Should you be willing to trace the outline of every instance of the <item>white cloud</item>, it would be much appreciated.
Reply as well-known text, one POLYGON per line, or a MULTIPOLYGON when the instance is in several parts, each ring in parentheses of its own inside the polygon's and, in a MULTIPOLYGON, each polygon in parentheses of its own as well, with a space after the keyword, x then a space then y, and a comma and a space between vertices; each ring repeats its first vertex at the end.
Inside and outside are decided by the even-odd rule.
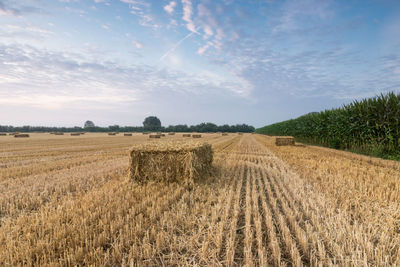
POLYGON ((59 2, 65 3, 69 3, 80 2, 80 0, 59 0, 59 2))
MULTIPOLYGON (((85 56, 78 54, 52 52, 28 46, 16 45, 8 46, 0 44, 0 104, 51 109, 63 109, 78 106, 88 109, 107 109, 114 106, 119 106, 139 101, 144 104, 145 99, 153 99, 155 94, 159 95, 161 92, 203 95, 227 92, 239 96, 246 96, 249 86, 244 80, 236 76, 202 72, 198 73, 188 73, 177 70, 163 69, 146 65, 128 66, 119 65, 114 62, 103 63, 93 59, 85 59, 85 56)), ((178 64, 180 59, 172 56, 171 60, 178 64)))
POLYGON ((132 43, 135 47, 139 49, 143 48, 143 45, 139 42, 137 40, 133 40, 132 43))
POLYGON ((295 30, 306 25, 306 21, 309 20, 321 21, 326 19, 332 17, 334 12, 332 7, 333 1, 329 0, 325 1, 311 0, 289 0, 283 4, 282 11, 280 15, 279 22, 273 29, 274 33, 286 31, 290 31, 295 30))
POLYGON ((149 14, 146 14, 143 13, 139 14, 140 19, 138 24, 144 27, 149 27, 154 29, 159 28, 162 26, 158 24, 155 21, 153 16, 149 14))
POLYGON ((113 95, 115 96, 105 95, 84 95, 86 94, 72 96, 64 95, 56 95, 36 94, 27 96, 18 94, 13 96, 7 95, 2 95, 0 92, 0 103, 5 105, 28 106, 49 109, 59 109, 63 108, 67 106, 72 107, 79 106, 84 109, 85 105, 82 106, 82 103, 90 103, 91 105, 86 107, 92 109, 94 105, 103 105, 113 103, 120 103, 133 101, 137 100, 133 97, 121 96, 113 95))
POLYGON ((143 26, 144 27, 149 27, 155 29, 159 28, 162 26, 160 24, 156 22, 156 17, 152 14, 151 13, 151 8, 150 10, 151 5, 147 2, 142 1, 130 0, 120 0, 121 2, 129 4, 130 12, 133 15, 137 16, 139 19, 139 25, 143 26))
POLYGON ((168 5, 164 6, 164 9, 167 13, 172 14, 174 11, 175 6, 176 8, 177 3, 175 1, 171 1, 168 5))
MULTIPOLYGON (((6 1, 0 1, 0 15, 3 16, 12 16, 19 17, 25 14, 36 13, 43 13, 43 10, 40 9, 32 6, 30 6, 16 5, 17 2, 23 2, 21 1, 13 1, 16 3, 11 4, 6 1)), ((19 3, 17 4, 22 4, 20 3, 19 3)))
POLYGON ((120 0, 121 2, 132 5, 139 5, 149 7, 150 5, 151 4, 145 1, 133 0, 120 0))
POLYGON ((42 40, 51 36, 54 34, 53 32, 44 28, 40 27, 30 24, 22 24, 20 25, 8 24, 1 27, 0 28, 0 37, 13 39, 18 38, 16 39, 33 40, 42 40))
POLYGON ((193 8, 192 4, 190 0, 182 0, 183 10, 183 15, 182 19, 186 22, 186 28, 190 31, 196 33, 197 33, 196 27, 192 19, 193 12, 193 8))
POLYGON ((212 42, 208 42, 208 43, 201 47, 197 50, 197 54, 202 55, 203 55, 206 51, 212 44, 212 42))
POLYGON ((204 31, 205 35, 203 37, 204 39, 208 39, 210 37, 214 34, 212 29, 209 25, 205 25, 204 27, 204 31))

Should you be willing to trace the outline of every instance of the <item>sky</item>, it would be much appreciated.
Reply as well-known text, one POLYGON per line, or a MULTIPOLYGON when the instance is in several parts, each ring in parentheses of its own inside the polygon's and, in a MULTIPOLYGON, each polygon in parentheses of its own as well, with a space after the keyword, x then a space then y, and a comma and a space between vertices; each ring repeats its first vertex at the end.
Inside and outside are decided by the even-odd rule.
POLYGON ((245 123, 259 127, 312 112, 338 107, 351 101, 391 91, 400 92, 400 0, 246 0, 7 0, 0 0, 0 125, 69 126, 82 126, 87 119, 99 126, 117 125, 126 126, 140 126, 146 116, 156 115, 165 126, 179 124, 193 125, 203 122, 212 122, 219 125, 245 123))

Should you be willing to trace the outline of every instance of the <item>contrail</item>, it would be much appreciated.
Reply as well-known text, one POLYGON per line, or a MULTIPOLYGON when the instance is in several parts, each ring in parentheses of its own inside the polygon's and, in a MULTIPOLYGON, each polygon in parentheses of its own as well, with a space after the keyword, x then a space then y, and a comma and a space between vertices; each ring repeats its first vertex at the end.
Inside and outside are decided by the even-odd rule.
POLYGON ((186 39, 193 35, 196 32, 192 32, 190 33, 180 40, 169 50, 162 56, 160 57, 159 62, 161 61, 172 52, 186 39))

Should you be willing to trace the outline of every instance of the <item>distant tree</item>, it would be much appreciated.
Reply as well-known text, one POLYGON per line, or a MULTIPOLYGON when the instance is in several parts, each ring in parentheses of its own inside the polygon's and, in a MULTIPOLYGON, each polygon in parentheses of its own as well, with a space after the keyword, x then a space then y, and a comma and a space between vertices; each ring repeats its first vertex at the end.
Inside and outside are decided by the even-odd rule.
POLYGON ((182 124, 180 125, 176 125, 172 127, 174 127, 174 131, 179 132, 189 132, 189 128, 186 124, 182 124))
POLYGON ((95 125, 92 121, 88 120, 87 120, 84 125, 84 128, 91 128, 95 127, 95 125))
POLYGON ((227 132, 254 132, 254 127, 246 124, 228 125, 226 124, 219 126, 212 123, 201 123, 197 125, 193 125, 189 126, 185 124, 171 125, 165 128, 161 126, 161 122, 156 116, 154 120, 148 117, 143 124, 146 127, 138 126, 125 126, 113 125, 106 127, 92 126, 94 127, 88 127, 86 126, 91 125, 86 122, 84 127, 74 126, 76 127, 58 127, 36 126, 24 126, 16 127, 9 125, 0 125, 0 132, 78 132, 82 131, 97 132, 132 132, 155 131, 180 132, 214 132, 218 131, 227 132))
POLYGON ((118 132, 120 130, 120 126, 118 125, 112 125, 108 127, 109 129, 109 131, 118 132))
POLYGON ((155 116, 149 116, 148 118, 147 116, 143 122, 143 125, 146 130, 157 130, 161 128, 161 121, 155 116))
POLYGON ((230 125, 226 124, 225 124, 221 126, 219 126, 219 130, 222 132, 230 132, 231 130, 231 129, 230 125))

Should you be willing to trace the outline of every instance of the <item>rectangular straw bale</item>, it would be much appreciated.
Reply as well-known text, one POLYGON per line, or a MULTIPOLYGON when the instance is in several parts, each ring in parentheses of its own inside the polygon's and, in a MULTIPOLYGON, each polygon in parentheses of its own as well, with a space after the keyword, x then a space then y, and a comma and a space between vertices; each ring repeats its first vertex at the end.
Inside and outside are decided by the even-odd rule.
POLYGON ((130 151, 130 180, 140 182, 154 181, 161 182, 177 182, 192 186, 194 182, 210 174, 213 158, 213 152, 210 144, 195 142, 182 143, 172 142, 166 143, 155 143, 139 144, 133 147, 130 151))
POLYGON ((72 133, 69 135, 74 136, 79 136, 81 134, 79 133, 72 133))
POLYGON ((162 138, 163 137, 167 136, 165 134, 161 134, 162 138))
POLYGON ((25 138, 29 137, 29 134, 23 134, 17 133, 19 134, 15 134, 14 137, 17 138, 25 138))
POLYGON ((4 133, 0 133, 0 136, 6 136, 8 134, 4 133))
POLYGON ((54 135, 64 135, 64 133, 62 132, 55 132, 54 135))
POLYGON ((149 132, 144 132, 141 134, 145 135, 149 134, 149 132))
POLYGON ((276 137, 275 142, 276 145, 278 146, 291 145, 295 145, 295 141, 294 137, 290 136, 279 136, 281 137, 276 137))
POLYGON ((175 132, 169 132, 168 135, 175 135, 175 132))
POLYGON ((222 136, 228 136, 228 133, 222 133, 222 136))
POLYGON ((124 133, 124 136, 132 136, 132 133, 124 133))
POLYGON ((161 136, 162 135, 155 134, 151 134, 150 133, 149 138, 160 138, 161 136))
POLYGON ((200 134, 193 134, 192 137, 195 138, 200 138, 203 136, 200 134))
POLYGON ((109 132, 108 135, 113 136, 117 134, 114 132, 109 132))
POLYGON ((191 134, 184 134, 181 136, 186 137, 191 137, 191 134))

